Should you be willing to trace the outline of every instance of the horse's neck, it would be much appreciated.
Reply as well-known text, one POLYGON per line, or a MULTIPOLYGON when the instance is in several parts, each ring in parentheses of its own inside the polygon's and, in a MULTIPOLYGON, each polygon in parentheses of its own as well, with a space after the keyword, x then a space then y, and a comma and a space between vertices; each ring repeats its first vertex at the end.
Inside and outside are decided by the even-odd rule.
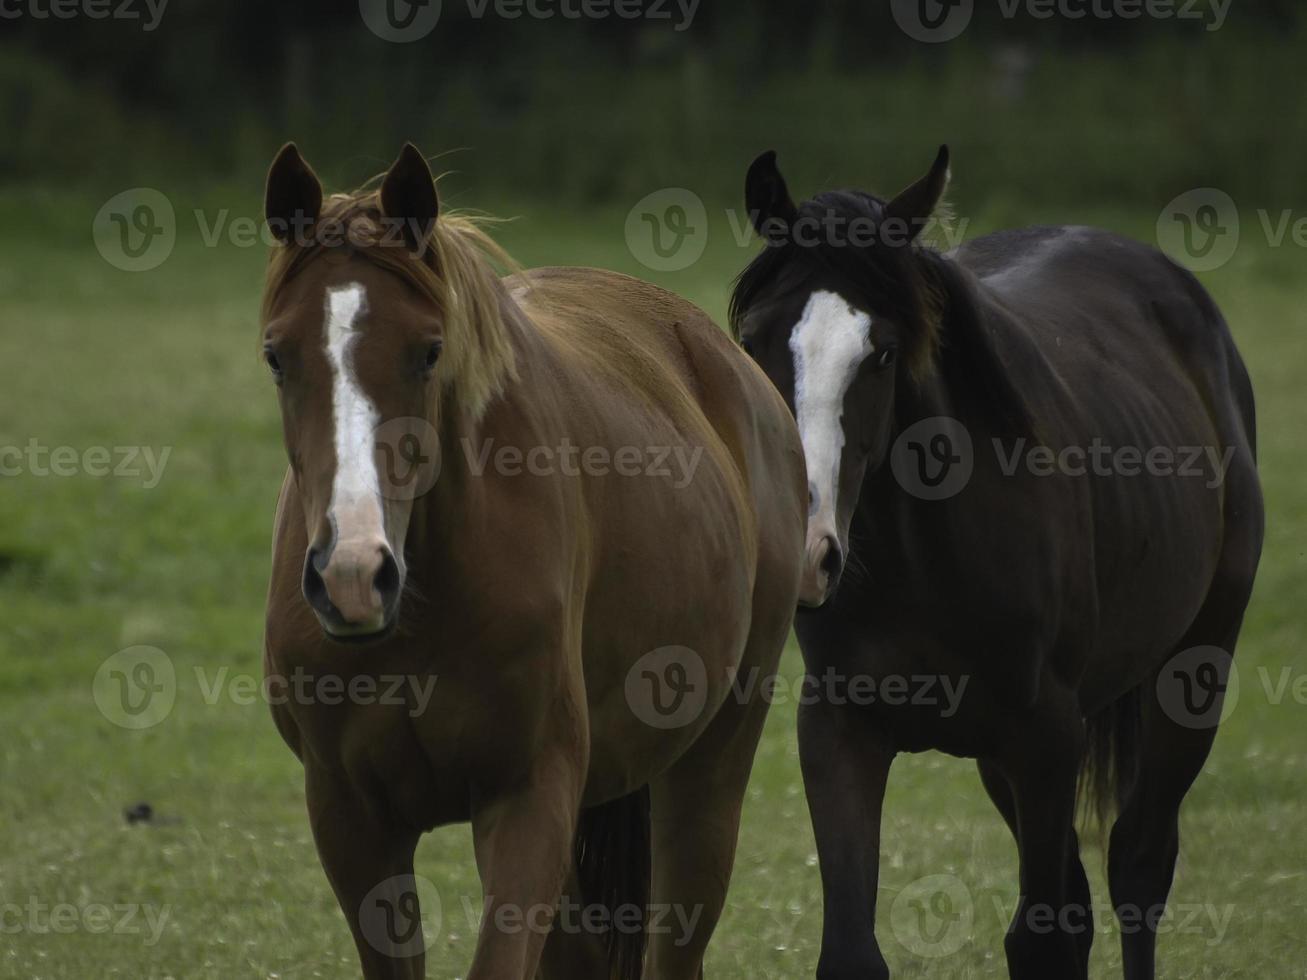
POLYGON ((1011 344, 1027 345, 1029 338, 1004 317, 965 321, 974 334, 965 338, 949 332, 962 327, 945 316, 942 352, 933 370, 917 384, 904 379, 896 396, 895 417, 884 461, 864 479, 856 513, 858 525, 886 562, 912 561, 923 552, 918 537, 930 536, 929 552, 947 561, 948 550, 959 542, 936 538, 937 528, 970 518, 971 497, 961 492, 938 499, 917 492, 912 483, 913 467, 935 467, 934 438, 945 434, 949 453, 967 452, 972 467, 990 464, 994 439, 1005 441, 1012 435, 1013 416, 1025 413, 1025 403, 1007 404, 1020 396, 998 351, 1011 344), (969 442, 969 448, 955 448, 960 430, 969 442), (898 445, 899 465, 908 469, 896 473, 893 458, 898 445))
POLYGON ((415 499, 410 532, 410 543, 429 557, 453 545, 459 528, 466 527, 479 506, 485 503, 487 483, 494 474, 497 452, 507 445, 502 429, 506 419, 529 410, 523 403, 529 399, 522 376, 532 374, 528 366, 539 357, 541 340, 530 318, 506 290, 502 299, 506 306, 502 320, 503 339, 511 345, 510 363, 515 367, 503 376, 485 404, 474 411, 460 401, 460 387, 448 385, 432 418, 427 419, 436 432, 441 460, 439 474, 431 490, 415 499))

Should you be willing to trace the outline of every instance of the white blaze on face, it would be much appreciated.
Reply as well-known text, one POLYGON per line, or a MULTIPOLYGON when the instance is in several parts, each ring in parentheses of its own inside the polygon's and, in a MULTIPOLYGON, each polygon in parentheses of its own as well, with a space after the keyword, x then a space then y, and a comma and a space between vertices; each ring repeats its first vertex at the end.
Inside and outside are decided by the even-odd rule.
POLYGON ((358 337, 357 320, 366 308, 366 293, 361 285, 352 284, 328 290, 326 306, 327 323, 325 349, 333 374, 333 412, 336 465, 329 515, 339 541, 384 534, 379 480, 375 462, 375 430, 379 419, 377 411, 360 387, 355 373, 351 351, 358 337))
POLYGON ((796 415, 807 465, 812 497, 808 541, 819 541, 823 535, 837 536, 836 500, 841 460, 845 441, 842 419, 844 399, 861 363, 875 350, 870 340, 871 316, 851 307, 847 301, 830 291, 813 292, 789 340, 794 362, 796 415))

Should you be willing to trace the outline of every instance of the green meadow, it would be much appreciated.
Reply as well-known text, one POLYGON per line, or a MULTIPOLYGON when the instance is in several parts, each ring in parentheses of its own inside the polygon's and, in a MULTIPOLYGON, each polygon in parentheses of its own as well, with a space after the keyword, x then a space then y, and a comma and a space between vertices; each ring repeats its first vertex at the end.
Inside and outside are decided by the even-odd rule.
MULTIPOLYGON (((97 250, 91 226, 103 199, 40 191, 0 195, 0 447, 12 447, 0 489, 0 977, 355 977, 355 951, 309 838, 299 764, 278 738, 257 687, 273 507, 285 464, 275 396, 255 348, 264 248, 235 241, 228 220, 259 215, 258 187, 229 192, 165 189, 176 209, 178 236, 170 257, 149 271, 122 272, 97 250), (104 708, 102 665, 117 652, 140 644, 164 651, 176 691, 148 728, 124 728, 122 714, 104 708), (155 810, 152 822, 128 824, 123 809, 145 801, 155 810)), ((1201 980, 1298 977, 1306 961, 1307 843, 1302 831, 1307 677, 1301 614, 1307 590, 1307 479, 1301 393, 1307 370, 1307 296, 1301 248, 1288 239, 1273 247, 1251 212, 1232 260, 1201 277, 1225 311, 1255 379, 1268 524, 1265 556, 1237 658, 1241 691, 1182 815, 1182 859, 1160 948, 1161 976, 1201 980)), ((1015 847, 968 762, 928 753, 898 761, 886 808, 878 933, 896 977, 1003 978, 1002 937, 1017 896, 1015 847), (923 953, 917 921, 894 902, 932 875, 948 875, 956 932, 923 953)), ((793 701, 774 706, 754 770, 728 911, 710 951, 708 977, 791 980, 814 975, 822 921, 820 883, 797 762, 793 701)), ((639 274, 697 301, 722 323, 731 280, 753 252, 722 205, 708 206, 705 251, 688 269, 650 270, 628 246, 626 207, 582 208, 482 195, 455 201, 512 217, 495 234, 523 265, 588 264, 639 274)), ((466 827, 433 832, 421 845, 418 870, 440 893, 427 959, 430 977, 463 977, 475 943, 480 894, 466 827)), ((1013 222, 1096 223, 1152 241, 1157 213, 984 205, 960 212, 968 235, 1013 222)), ((1109 915, 1099 910, 1092 976, 1120 977, 1118 935, 1109 915)), ((1098 902, 1107 903, 1102 855, 1091 832, 1084 850, 1098 902)), ((797 650, 783 664, 788 679, 800 676, 797 650)))

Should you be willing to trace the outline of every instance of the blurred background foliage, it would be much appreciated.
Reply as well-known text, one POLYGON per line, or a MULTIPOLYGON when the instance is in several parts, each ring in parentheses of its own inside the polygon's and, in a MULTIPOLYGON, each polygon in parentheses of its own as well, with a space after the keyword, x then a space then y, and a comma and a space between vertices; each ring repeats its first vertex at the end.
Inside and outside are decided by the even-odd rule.
POLYGON ((413 44, 387 43, 364 28, 357 0, 172 0, 154 32, 128 20, 0 19, 0 180, 30 184, 77 183, 99 193, 134 184, 256 182, 279 143, 294 137, 334 187, 351 185, 384 168, 403 139, 413 139, 469 190, 493 188, 536 200, 581 204, 633 200, 657 187, 683 185, 713 200, 735 200, 747 162, 762 148, 777 147, 798 191, 838 182, 891 191, 921 170, 940 141, 954 146, 959 190, 1020 197, 1014 207, 1073 202, 1118 206, 1154 204, 1192 186, 1219 186, 1249 206, 1301 197, 1302 60, 1307 34, 1299 0, 1233 0, 1218 31, 1209 0, 1187 0, 1203 17, 1155 19, 1038 17, 1026 6, 1009 18, 996 0, 978 0, 970 27, 954 42, 927 45, 904 37, 886 1, 703 0, 687 30, 671 20, 477 18, 467 0, 446 0, 435 32, 413 44))

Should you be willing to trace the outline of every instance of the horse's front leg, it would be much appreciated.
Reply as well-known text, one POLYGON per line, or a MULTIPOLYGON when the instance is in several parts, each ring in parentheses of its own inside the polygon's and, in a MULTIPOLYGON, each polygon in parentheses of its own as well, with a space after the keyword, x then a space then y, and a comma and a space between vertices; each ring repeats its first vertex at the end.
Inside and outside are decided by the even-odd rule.
POLYGON ((314 838, 322 863, 353 934, 365 980, 419 980, 424 976, 425 944, 413 860, 420 832, 396 822, 379 800, 365 798, 352 786, 313 764, 306 767, 306 796, 314 838))
POLYGON ((573 847, 586 768, 585 751, 570 744, 542 748, 525 782, 515 790, 475 803, 472 818, 475 851, 484 893, 483 913, 478 942, 468 980, 531 980, 536 977, 544 947, 573 859, 573 847))
POLYGON ((1015 738, 997 764, 1012 787, 1019 841, 1021 899, 1005 942, 1011 980, 1044 980, 1049 977, 1083 980, 1088 976, 1087 965, 1079 950, 1092 939, 1084 934, 1093 929, 1092 909, 1082 904, 1085 887, 1074 827, 1078 779, 1085 741, 1083 723, 1073 695, 1046 682, 1043 696, 1034 713, 1020 721, 1015 738))
POLYGON ((874 934, 879 869, 881 812, 888 775, 895 753, 857 708, 833 705, 820 700, 802 705, 799 715, 799 747, 805 788, 816 839, 824 896, 823 938, 817 973, 818 980, 886 980, 890 974, 874 934))

